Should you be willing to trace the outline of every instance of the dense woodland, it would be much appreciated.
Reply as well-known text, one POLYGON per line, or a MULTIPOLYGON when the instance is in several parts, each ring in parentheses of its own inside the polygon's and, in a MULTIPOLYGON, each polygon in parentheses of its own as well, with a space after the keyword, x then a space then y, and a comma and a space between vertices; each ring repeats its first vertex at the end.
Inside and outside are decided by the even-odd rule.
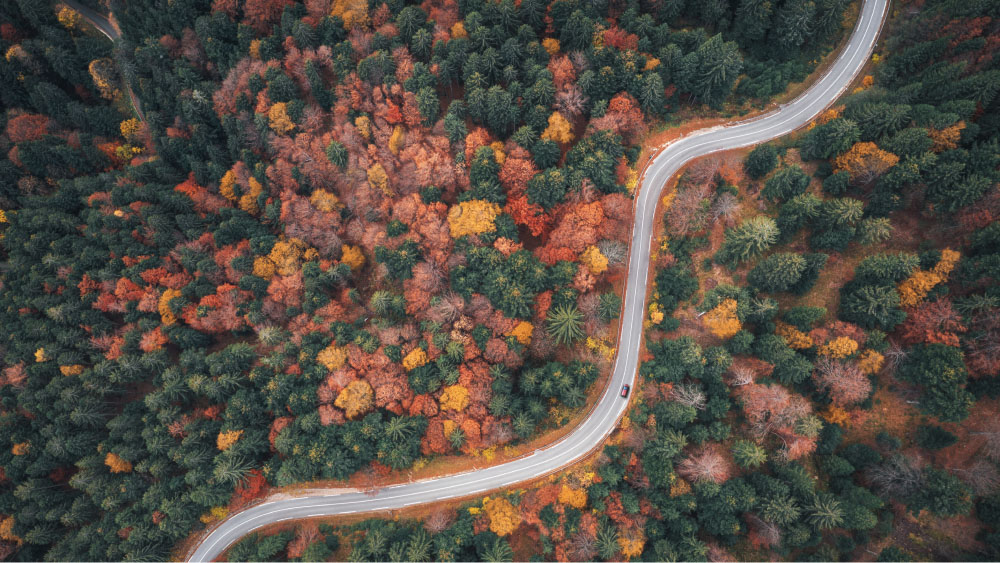
MULTIPOLYGON (((113 44, 63 4, 19 0, 0 4, 2 248, 0 420, 8 445, 0 451, 0 550, 15 559, 166 559, 182 539, 277 487, 317 480, 376 480, 450 454, 486 456, 568 422, 612 360, 641 143, 651 129, 686 117, 751 110, 806 76, 850 24, 847 0, 466 1, 262 0, 86 1, 114 18, 123 38, 113 44)), ((902 3, 883 55, 858 90, 792 142, 757 147, 741 164, 718 159, 692 167, 663 203, 669 236, 658 241, 644 380, 628 424, 594 464, 549 486, 489 499, 419 524, 368 522, 349 530, 321 527, 246 539, 233 558, 484 559, 511 558, 715 558, 749 544, 780 556, 835 558, 892 532, 896 504, 940 518, 973 513, 982 523, 981 541, 961 548, 987 555, 1000 504, 994 497, 1000 427, 989 426, 998 360, 997 225, 997 8, 990 4, 929 6, 902 3), (882 430, 872 412, 892 397, 918 411, 923 425, 882 430), (972 443, 985 454, 952 460, 947 450, 972 443), (529 531, 520 544, 508 541, 520 524, 529 531), (853 281, 828 285, 835 268, 853 281)))
POLYGON ((997 407, 1000 360, 1000 221, 1000 173, 1000 66, 996 3, 899 3, 882 50, 855 90, 793 138, 758 147, 742 156, 711 157, 691 165, 662 201, 664 234, 654 248, 656 284, 647 317, 647 354, 640 371, 643 379, 628 418, 598 457, 542 483, 455 507, 441 506, 421 520, 373 521, 338 527, 314 523, 248 537, 231 549, 230 560, 266 558, 380 560, 694 560, 995 560, 1000 554, 1000 428, 997 407))

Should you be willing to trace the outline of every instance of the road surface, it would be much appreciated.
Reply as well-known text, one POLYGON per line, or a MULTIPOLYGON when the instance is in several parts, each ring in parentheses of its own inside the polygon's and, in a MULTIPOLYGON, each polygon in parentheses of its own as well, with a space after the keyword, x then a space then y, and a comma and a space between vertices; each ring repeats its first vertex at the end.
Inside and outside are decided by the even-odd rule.
POLYGON ((656 204, 663 186, 687 161, 715 152, 758 144, 789 133, 805 125, 830 105, 848 87, 869 58, 886 13, 888 0, 864 0, 856 27, 835 62, 814 85, 792 102, 765 116, 726 127, 713 128, 692 134, 671 144, 657 156, 647 170, 635 206, 635 217, 618 355, 607 388, 588 418, 562 440, 530 455, 499 465, 463 473, 385 487, 373 495, 357 492, 287 498, 265 502, 233 515, 209 532, 190 555, 192 561, 210 561, 243 536, 263 526, 292 519, 383 511, 454 498, 484 494, 493 490, 511 487, 565 467, 594 450, 614 429, 629 403, 618 395, 623 384, 634 384, 642 334, 648 279, 650 248, 656 204))
MULTIPOLYGON (((107 16, 91 9, 81 4, 74 0, 63 0, 61 1, 80 14, 83 19, 84 19, 113 42, 117 41, 120 37, 120 33, 107 16)), ((137 97, 129 84, 122 79, 132 104, 140 120, 145 121, 144 115, 137 97)))

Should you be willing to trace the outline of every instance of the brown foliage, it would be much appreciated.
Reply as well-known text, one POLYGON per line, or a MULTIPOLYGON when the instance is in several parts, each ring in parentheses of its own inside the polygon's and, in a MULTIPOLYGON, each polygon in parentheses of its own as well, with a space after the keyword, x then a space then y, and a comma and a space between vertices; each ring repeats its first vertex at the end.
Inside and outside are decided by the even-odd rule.
POLYGON ((690 481, 708 481, 719 483, 726 481, 733 472, 732 464, 719 443, 710 443, 701 447, 690 454, 678 465, 677 472, 690 481))

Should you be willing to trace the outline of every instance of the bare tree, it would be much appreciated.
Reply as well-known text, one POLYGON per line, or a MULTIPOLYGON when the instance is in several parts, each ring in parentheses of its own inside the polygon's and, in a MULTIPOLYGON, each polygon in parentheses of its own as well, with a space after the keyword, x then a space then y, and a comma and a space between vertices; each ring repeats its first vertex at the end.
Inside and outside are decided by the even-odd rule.
POLYGON ((697 482, 708 481, 720 483, 726 480, 731 474, 731 468, 728 460, 717 443, 712 443, 700 448, 684 459, 677 467, 677 472, 689 480, 697 482))
POLYGON ((465 306, 464 298, 460 295, 454 292, 450 292, 446 294, 433 306, 429 317, 433 320, 441 322, 453 322, 459 318, 465 306))
POLYGON ((985 441, 980 450, 981 453, 993 461, 1000 461, 1000 421, 992 421, 984 430, 975 432, 970 432, 970 435, 978 435, 985 436, 985 441))
POLYGON ((628 248, 627 244, 622 242, 609 240, 600 240, 597 246, 601 253, 607 259, 610 266, 616 266, 624 263, 628 255, 628 248))
POLYGON ((379 483, 379 476, 373 467, 370 465, 364 469, 362 473, 364 484, 364 494, 373 497, 378 494, 380 490, 379 483))
POLYGON ((597 553, 596 538, 582 529, 573 536, 570 542, 569 552, 568 553, 573 560, 580 561, 593 561, 597 553))
POLYGON ((733 221, 739 212, 741 205, 737 197, 730 192, 725 192, 716 197, 711 209, 711 214, 714 219, 723 219, 728 222, 733 221))
POLYGON ((780 544, 782 540, 782 528, 776 524, 764 520, 753 513, 748 513, 746 517, 754 534, 765 544, 769 547, 772 547, 780 544))
POLYGON ((995 491, 1000 484, 1000 474, 994 464, 989 461, 982 459, 977 459, 970 467, 963 469, 952 469, 960 479, 970 486, 977 496, 988 495, 995 491))
POLYGON ((424 522, 424 527, 428 532, 435 533, 439 533, 447 529, 451 524, 454 519, 454 511, 447 509, 441 509, 432 513, 424 522))
POLYGON ((704 409, 706 404, 706 395, 698 385, 694 384, 678 384, 671 390, 670 399, 687 406, 690 406, 698 410, 704 409))
POLYGON ((748 366, 743 365, 739 365, 732 368, 729 373, 731 386, 741 386, 753 383, 755 378, 755 373, 753 369, 748 366))
POLYGON ((712 156, 700 160, 688 168, 685 175, 686 179, 693 184, 707 184, 713 181, 722 163, 721 159, 717 156, 712 156))
POLYGON ((580 116, 584 110, 589 99, 581 90, 578 85, 572 85, 560 91, 556 95, 556 108, 565 115, 570 116, 580 116))
POLYGON ((910 494, 921 486, 922 475, 914 461, 902 455, 895 455, 884 462, 870 467, 866 472, 867 478, 882 495, 888 498, 902 498, 910 494))
POLYGON ((891 370, 894 371, 906 360, 907 354, 907 350, 891 339, 888 348, 884 355, 886 361, 891 370))

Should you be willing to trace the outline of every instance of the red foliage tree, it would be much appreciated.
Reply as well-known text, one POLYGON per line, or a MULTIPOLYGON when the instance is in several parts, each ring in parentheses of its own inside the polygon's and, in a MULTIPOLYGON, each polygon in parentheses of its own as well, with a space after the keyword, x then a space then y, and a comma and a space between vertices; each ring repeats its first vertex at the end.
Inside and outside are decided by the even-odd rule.
POLYGON ((29 114, 25 114, 13 118, 8 122, 6 130, 11 142, 18 143, 40 139, 43 136, 48 132, 49 119, 46 115, 29 114))
POLYGON ((221 333, 239 330, 246 326, 245 318, 238 311, 240 305, 252 299, 252 293, 240 289, 230 284, 222 284, 216 288, 216 293, 202 298, 197 305, 188 305, 183 312, 183 318, 188 325, 203 332, 212 333, 221 333))
POLYGON ((606 45, 624 51, 629 50, 634 51, 638 50, 638 39, 637 35, 628 32, 615 25, 604 31, 603 38, 606 45))
POLYGON ((272 25, 278 21, 284 8, 294 4, 293 0, 246 0, 243 6, 243 10, 244 18, 243 22, 251 27, 260 35, 269 35, 272 25))
POLYGON ((907 318, 899 330, 900 336, 907 345, 911 345, 919 343, 939 343, 951 346, 959 346, 959 333, 964 333, 967 329, 962 323, 962 317, 953 309, 950 299, 939 299, 932 302, 925 302, 907 311, 907 318))

